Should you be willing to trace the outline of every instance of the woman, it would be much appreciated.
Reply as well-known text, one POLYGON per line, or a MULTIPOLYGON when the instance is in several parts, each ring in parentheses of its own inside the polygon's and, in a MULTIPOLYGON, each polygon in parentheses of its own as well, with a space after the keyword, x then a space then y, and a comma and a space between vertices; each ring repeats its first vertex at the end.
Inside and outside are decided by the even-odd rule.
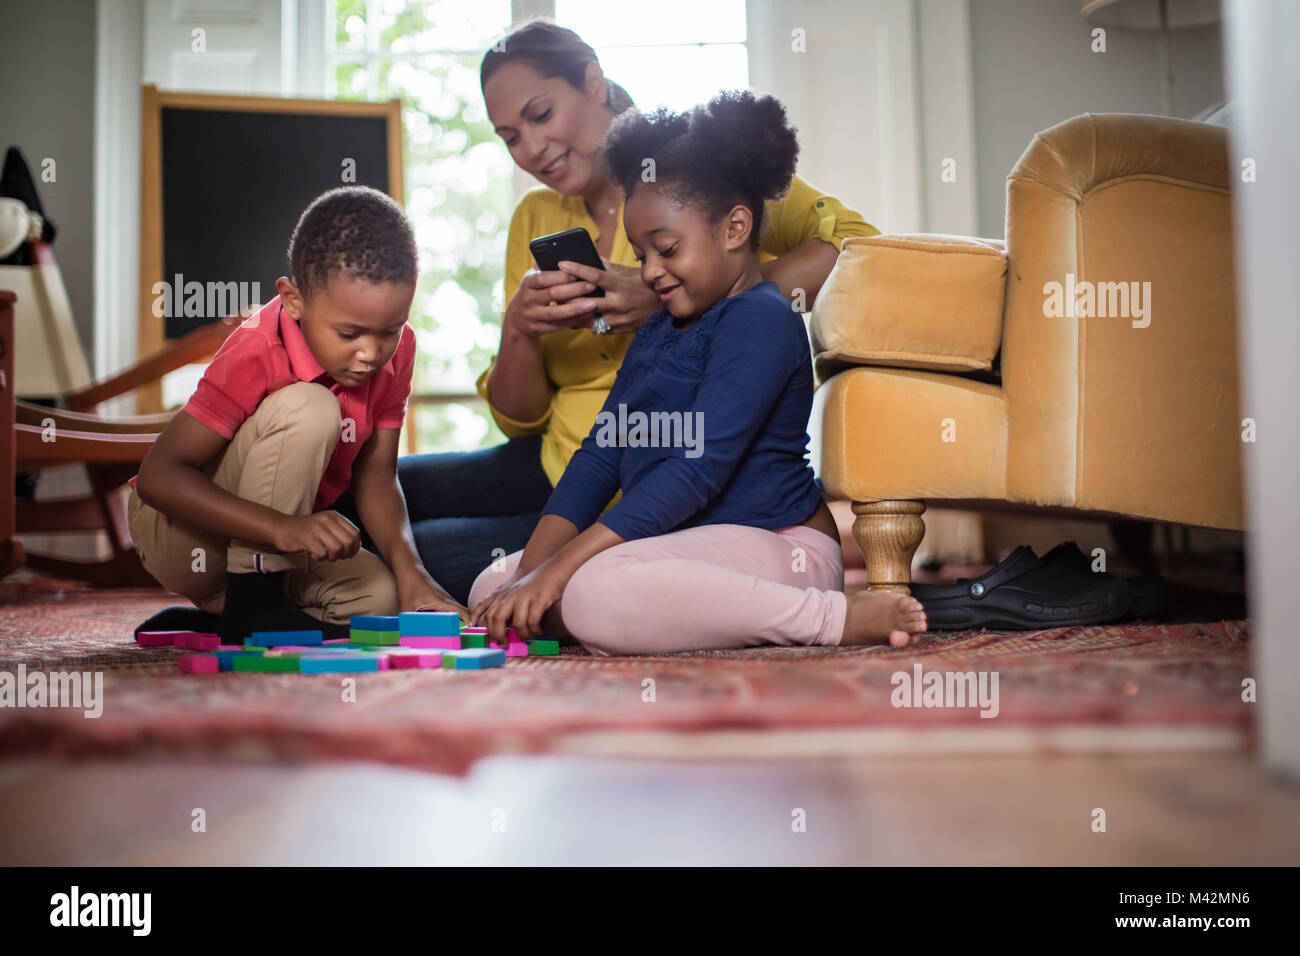
MULTIPOLYGON (((478 572, 524 547, 569 460, 595 422, 635 332, 663 303, 644 283, 622 225, 623 191, 598 161, 599 149, 615 117, 633 106, 625 90, 605 78, 594 51, 573 32, 546 21, 532 21, 493 45, 481 63, 481 85, 490 119, 518 165, 544 184, 523 196, 512 217, 507 246, 505 288, 507 300, 499 352, 477 385, 508 442, 480 451, 409 456, 398 463, 418 550, 427 569, 457 600, 465 601, 478 572), (567 263, 562 271, 534 272, 528 244, 534 238, 577 227, 588 229, 607 267, 605 271, 567 263), (597 285, 605 291, 602 298, 586 297, 597 285)), ((810 304, 834 265, 842 239, 879 233, 855 212, 796 177, 784 199, 767 203, 764 217, 769 223, 760 243, 760 272, 789 297, 799 288, 810 304)))

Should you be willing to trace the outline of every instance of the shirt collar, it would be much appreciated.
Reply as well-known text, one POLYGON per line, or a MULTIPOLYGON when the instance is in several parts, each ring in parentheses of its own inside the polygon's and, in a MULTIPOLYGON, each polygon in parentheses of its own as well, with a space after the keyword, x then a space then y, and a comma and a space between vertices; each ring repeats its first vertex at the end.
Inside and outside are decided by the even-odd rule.
POLYGON ((324 370, 310 350, 299 325, 288 313, 281 302, 278 305, 279 331, 288 356, 291 371, 300 381, 312 382, 326 374, 324 370))

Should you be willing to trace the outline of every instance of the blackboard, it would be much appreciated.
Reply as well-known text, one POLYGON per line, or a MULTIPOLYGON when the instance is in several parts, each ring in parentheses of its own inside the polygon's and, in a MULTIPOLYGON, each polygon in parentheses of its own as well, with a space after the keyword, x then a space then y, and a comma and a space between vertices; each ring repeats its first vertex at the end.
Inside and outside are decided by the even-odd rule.
MULTIPOLYGON (((275 296, 274 279, 288 273, 286 255, 290 234, 305 206, 324 190, 352 183, 344 178, 344 159, 355 160, 355 184, 374 186, 402 203, 401 103, 397 99, 380 103, 174 92, 144 84, 141 105, 141 193, 138 352, 146 358, 199 325, 238 313, 224 293, 214 308, 187 309, 189 288, 251 293, 254 282, 262 302, 275 296), (154 290, 169 289, 171 302, 154 290)), ((155 382, 137 389, 137 408, 142 413, 162 411, 162 386, 155 382)))
POLYGON ((273 297, 276 277, 288 274, 287 251, 290 235, 303 209, 320 193, 344 184, 345 160, 355 162, 355 183, 389 192, 387 122, 385 117, 198 109, 166 106, 161 109, 163 282, 173 286, 173 307, 165 317, 164 338, 177 338, 219 315, 185 315, 182 286, 236 283, 245 298, 257 288, 263 302, 273 297))

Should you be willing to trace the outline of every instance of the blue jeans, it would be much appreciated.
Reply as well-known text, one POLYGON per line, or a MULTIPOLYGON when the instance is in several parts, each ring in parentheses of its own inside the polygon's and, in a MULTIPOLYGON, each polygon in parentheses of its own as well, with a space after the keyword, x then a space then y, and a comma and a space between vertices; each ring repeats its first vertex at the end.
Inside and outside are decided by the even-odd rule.
POLYGON ((466 601, 476 576, 492 562, 524 547, 536 526, 553 488, 540 463, 541 438, 535 436, 511 440, 490 448, 473 451, 403 456, 398 461, 398 476, 405 497, 416 545, 423 564, 436 581, 461 603, 466 601))

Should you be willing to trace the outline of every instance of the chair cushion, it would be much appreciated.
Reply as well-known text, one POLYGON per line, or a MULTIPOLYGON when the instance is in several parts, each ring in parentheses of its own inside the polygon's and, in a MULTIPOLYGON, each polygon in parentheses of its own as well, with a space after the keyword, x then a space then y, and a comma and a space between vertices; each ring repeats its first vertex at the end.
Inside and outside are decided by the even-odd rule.
POLYGON ((1001 388, 954 375, 920 371, 858 367, 835 376, 816 392, 810 426, 813 460, 829 497, 856 500, 887 499, 1002 499, 1006 497, 1007 409, 1001 388))
POLYGON ((822 381, 849 365, 872 365, 957 372, 990 371, 1001 341, 1007 258, 1001 241, 941 235, 883 235, 845 239, 837 263, 814 303, 811 327, 818 374, 822 381))

